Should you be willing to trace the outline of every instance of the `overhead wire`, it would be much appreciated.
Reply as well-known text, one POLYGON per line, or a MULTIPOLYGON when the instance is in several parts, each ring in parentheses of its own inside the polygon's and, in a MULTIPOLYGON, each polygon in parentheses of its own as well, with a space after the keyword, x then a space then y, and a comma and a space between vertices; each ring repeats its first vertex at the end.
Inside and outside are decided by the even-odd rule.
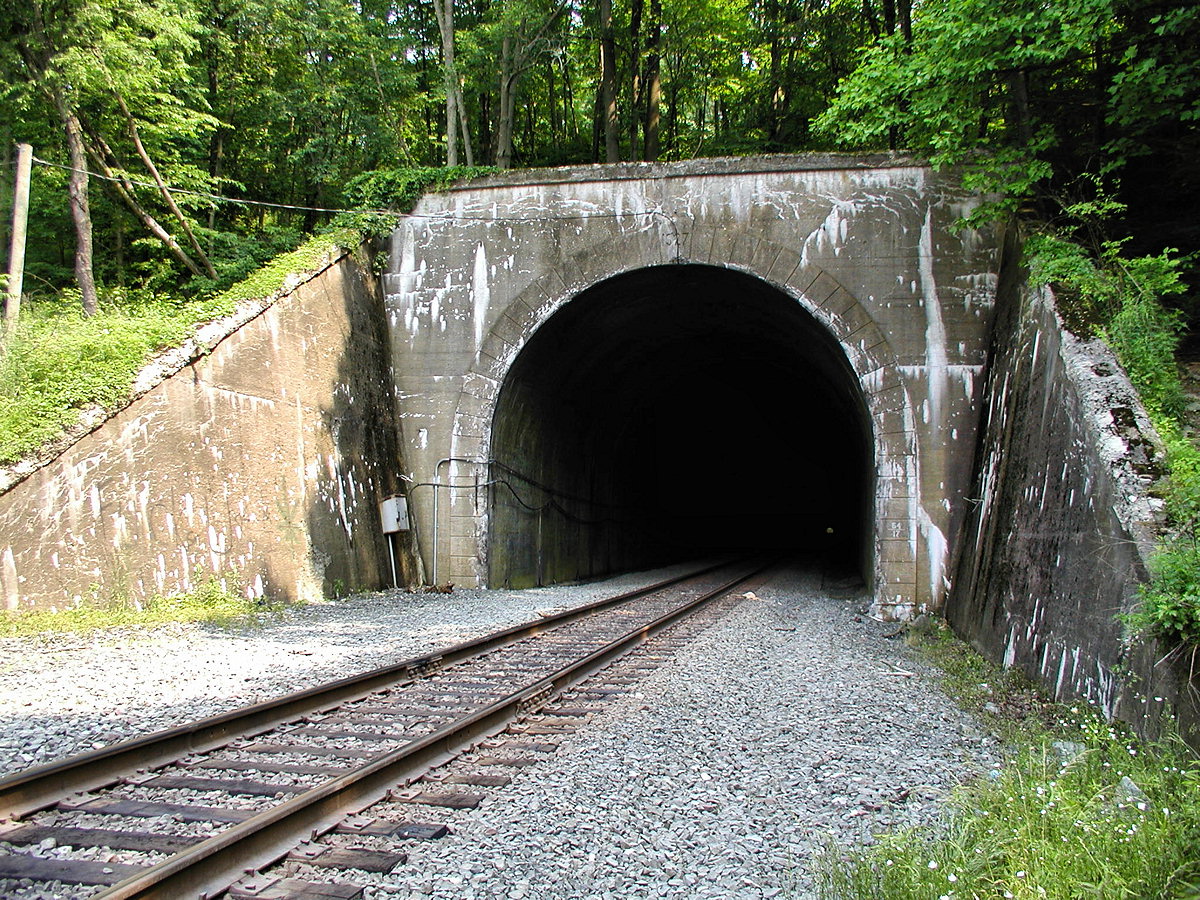
POLYGON ((661 209, 583 212, 564 214, 540 214, 513 216, 482 214, 469 214, 446 211, 431 213, 402 212, 392 209, 320 207, 270 202, 223 196, 193 189, 165 186, 131 177, 117 177, 46 160, 33 156, 32 161, 36 164, 69 172, 78 172, 103 181, 129 184, 158 191, 210 200, 216 203, 229 203, 246 206, 295 211, 334 214, 361 214, 393 216, 398 219, 417 218, 436 220, 511 222, 532 221, 565 221, 597 218, 618 219, 628 216, 661 216, 674 228, 674 219, 661 209))

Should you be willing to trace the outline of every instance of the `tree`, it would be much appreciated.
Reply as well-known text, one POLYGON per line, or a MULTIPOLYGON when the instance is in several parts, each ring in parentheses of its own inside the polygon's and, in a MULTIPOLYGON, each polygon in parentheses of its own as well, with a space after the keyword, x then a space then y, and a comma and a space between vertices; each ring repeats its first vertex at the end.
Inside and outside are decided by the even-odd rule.
POLYGON ((178 203, 168 189, 159 159, 166 159, 171 175, 180 175, 181 160, 175 149, 211 125, 211 118, 184 102, 192 74, 188 55, 194 48, 198 22, 190 6, 161 0, 35 0, 10 13, 11 49, 21 87, 46 99, 63 127, 69 170, 69 204, 76 234, 75 273, 85 313, 94 314, 98 298, 94 272, 89 162, 98 166, 118 196, 156 237, 196 274, 215 274, 178 203), (131 149, 156 187, 155 192, 188 237, 192 253, 185 252, 168 230, 159 224, 138 196, 140 189, 123 160, 122 145, 131 149))
POLYGON ((929 156, 935 165, 966 164, 976 186, 1005 192, 1001 209, 1014 210, 1036 185, 1053 176, 1052 150, 1064 146, 1064 128, 1072 128, 1073 115, 1086 108, 1086 101, 1069 93, 1080 71, 1091 66, 1100 43, 1110 37, 1114 26, 1110 0, 1081 0, 1048 4, 1029 0, 1015 0, 1002 5, 992 0, 933 0, 920 6, 913 19, 911 42, 902 31, 886 36, 869 48, 857 70, 843 85, 818 127, 854 146, 881 146, 899 132, 906 147, 929 156))
POLYGON ((599 89, 599 106, 605 150, 605 162, 614 163, 620 161, 619 135, 618 126, 616 51, 614 29, 612 0, 599 0, 598 10, 600 34, 599 47, 600 72, 599 89))
POLYGON ((650 6, 651 12, 647 40, 646 73, 645 77, 646 89, 646 115, 645 122, 643 160, 656 161, 660 153, 661 61, 660 52, 662 11, 661 0, 651 0, 650 6))
POLYGON ((521 79, 539 59, 558 46, 557 28, 569 8, 570 0, 559 0, 548 7, 543 1, 511 0, 492 10, 499 14, 491 27, 493 47, 498 45, 499 65, 494 160, 500 169, 510 168, 513 161, 513 142, 516 120, 516 99, 521 79))
POLYGON ((473 151, 466 116, 461 84, 455 57, 454 0, 432 0, 441 38, 444 72, 446 103, 446 166, 453 167, 458 166, 458 135, 461 133, 468 165, 474 166, 473 151))

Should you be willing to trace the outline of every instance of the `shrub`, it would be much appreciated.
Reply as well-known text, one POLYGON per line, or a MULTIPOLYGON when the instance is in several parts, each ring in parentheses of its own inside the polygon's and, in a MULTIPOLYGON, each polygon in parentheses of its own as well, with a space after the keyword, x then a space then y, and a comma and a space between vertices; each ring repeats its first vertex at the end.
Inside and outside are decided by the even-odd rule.
MULTIPOLYGON (((1200 862, 1194 849, 1200 845, 1200 759, 1175 735, 1153 743, 1141 743, 1088 708, 1056 705, 1040 697, 1033 705, 1040 715, 1028 717, 1029 689, 1019 684, 1011 692, 1004 673, 944 632, 921 649, 948 672, 944 685, 958 701, 976 713, 989 706, 1001 711, 1017 711, 1006 733, 1015 740, 1012 759, 960 786, 950 798, 950 819, 943 827, 910 829, 882 836, 872 848, 851 850, 832 848, 817 871, 819 894, 825 900, 940 900, 979 898, 1010 898, 1055 900, 1195 897, 1200 891, 1200 862)), ((998 713, 984 719, 996 726, 998 713)))

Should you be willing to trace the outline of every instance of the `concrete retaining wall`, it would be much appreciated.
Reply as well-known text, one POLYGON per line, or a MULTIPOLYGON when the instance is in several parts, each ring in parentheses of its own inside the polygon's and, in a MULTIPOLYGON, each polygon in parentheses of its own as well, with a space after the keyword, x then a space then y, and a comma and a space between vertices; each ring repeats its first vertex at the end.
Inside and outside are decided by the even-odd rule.
MULTIPOLYGON (((378 281, 352 256, 346 256, 228 334, 56 458, 0 494, 0 598, 6 608, 61 607, 83 598, 144 597, 187 590, 208 576, 233 577, 248 594, 279 599, 309 599, 340 590, 391 584, 389 551, 380 527, 378 500, 398 491, 399 451, 378 281)), ((412 578, 411 555, 400 545, 401 578, 412 578)))
POLYGON ((1108 715, 1129 721, 1145 733, 1154 733, 1165 708, 1177 709, 1184 724, 1196 722, 1196 707, 1188 696, 1186 674, 1169 662, 1156 664, 1166 651, 1154 645, 1128 644, 1117 616, 1134 608, 1138 585, 1147 578, 1146 566, 1161 505, 1148 493, 1157 474, 1152 462, 1154 433, 1131 386, 1109 349, 1098 341, 1082 341, 1064 330, 1048 291, 1028 289, 1013 266, 1002 275, 972 502, 973 508, 963 532, 957 576, 946 613, 953 627, 994 661, 1020 668, 1061 699, 1082 698, 1108 715))

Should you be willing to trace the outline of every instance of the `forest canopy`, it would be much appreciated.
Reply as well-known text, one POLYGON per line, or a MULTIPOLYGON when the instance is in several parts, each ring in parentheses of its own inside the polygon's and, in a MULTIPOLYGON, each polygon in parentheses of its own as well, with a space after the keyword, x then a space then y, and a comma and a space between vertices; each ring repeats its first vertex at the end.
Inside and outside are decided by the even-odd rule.
POLYGON ((0 11, 0 141, 9 160, 16 140, 36 148, 27 289, 32 293, 76 285, 85 308, 114 286, 194 294, 216 291, 329 220, 328 210, 353 206, 363 173, 461 165, 508 167, 836 149, 907 149, 941 164, 965 165, 975 185, 1004 193, 1000 209, 1054 220, 1064 209, 1099 203, 1147 252, 1200 246, 1193 217, 1200 127, 1200 7, 1136 0, 621 0, 27 0, 0 11))

